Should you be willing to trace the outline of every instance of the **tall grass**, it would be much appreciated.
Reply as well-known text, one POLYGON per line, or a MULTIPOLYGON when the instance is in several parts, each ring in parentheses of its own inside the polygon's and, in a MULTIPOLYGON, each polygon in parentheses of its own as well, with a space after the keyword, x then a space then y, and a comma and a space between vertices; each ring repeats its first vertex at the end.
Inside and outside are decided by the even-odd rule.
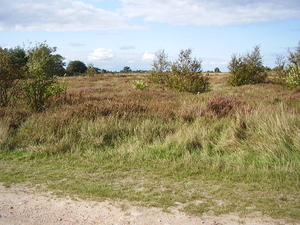
MULTIPOLYGON (((236 171, 259 170, 294 171, 299 169, 300 161, 300 124, 299 113, 282 103, 275 105, 252 107, 245 107, 232 97, 224 102, 224 98, 210 98, 206 102, 193 107, 188 112, 189 118, 182 112, 186 105, 173 108, 173 111, 157 104, 158 99, 152 96, 143 101, 135 100, 131 94, 129 99, 120 99, 121 95, 117 97, 117 101, 103 101, 94 101, 76 105, 72 107, 67 106, 51 109, 43 113, 33 114, 19 127, 9 134, 9 124, 2 119, 1 126, 1 138, 2 146, 10 146, 10 149, 26 149, 30 151, 44 151, 54 153, 63 153, 67 152, 78 153, 87 151, 104 152, 108 151, 128 157, 132 157, 136 160, 160 160, 183 163, 190 167, 197 167, 215 169, 219 171, 236 171), (212 107, 212 99, 215 105, 212 107)), ((171 101, 166 102, 160 99, 164 103, 171 107, 176 104, 171 101)), ((155 94, 151 92, 147 94, 155 94)))

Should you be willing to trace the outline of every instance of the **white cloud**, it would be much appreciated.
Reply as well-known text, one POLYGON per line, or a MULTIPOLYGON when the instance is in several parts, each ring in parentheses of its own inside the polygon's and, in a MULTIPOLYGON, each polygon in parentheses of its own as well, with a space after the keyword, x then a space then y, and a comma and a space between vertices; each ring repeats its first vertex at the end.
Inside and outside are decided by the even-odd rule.
POLYGON ((185 25, 208 26, 220 26, 255 23, 260 22, 267 22, 288 19, 300 19, 300 4, 299 0, 267 0, 263 1, 259 0, 231 0, 227 1, 221 0, 213 0, 209 1, 203 0, 168 0, 164 1, 158 0, 121 0, 124 4, 124 8, 120 9, 120 12, 124 15, 130 17, 142 17, 145 21, 166 23, 173 25, 185 25))
POLYGON ((230 0, 226 1, 222 0, 159 0, 115 0, 116 8, 119 2, 119 9, 105 10, 92 5, 96 2, 101 2, 104 8, 108 2, 101 0, 91 0, 87 1, 79 0, 14 0, 10 1, 4 0, 0 0, 0 31, 7 30, 19 30, 32 31, 36 30, 51 31, 80 31, 103 30, 142 29, 146 28, 139 25, 130 23, 130 19, 139 17, 148 22, 159 22, 174 25, 216 26, 221 26, 276 21, 287 19, 300 19, 300 4, 299 0, 230 0))
POLYGON ((208 63, 211 65, 226 65, 229 63, 225 61, 219 62, 221 61, 212 61, 208 63))
POLYGON ((75 48, 80 47, 86 46, 86 45, 82 43, 77 43, 73 42, 69 44, 70 46, 75 48))
POLYGON ((133 46, 122 46, 121 45, 120 50, 128 50, 135 49, 135 47, 133 46))
POLYGON ((10 1, 4 0, 0 0, 0 30, 22 30, 31 31, 35 30, 58 31, 77 31, 100 30, 131 29, 138 29, 142 27, 133 25, 124 17, 115 12, 100 9, 81 1, 69 0, 16 0, 10 1))
POLYGON ((88 58, 90 61, 101 60, 106 60, 111 59, 115 57, 115 55, 113 54, 111 49, 107 49, 107 50, 103 48, 97 48, 99 49, 95 49, 94 52, 89 55, 88 58))
POLYGON ((145 61, 153 61, 153 60, 155 56, 155 54, 151 53, 145 52, 142 57, 142 60, 145 61))

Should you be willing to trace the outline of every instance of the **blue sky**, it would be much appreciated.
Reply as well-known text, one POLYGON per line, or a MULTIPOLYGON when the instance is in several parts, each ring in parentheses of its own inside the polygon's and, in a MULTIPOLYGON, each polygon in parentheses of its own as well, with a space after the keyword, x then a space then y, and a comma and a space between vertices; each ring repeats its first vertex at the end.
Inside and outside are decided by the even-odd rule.
POLYGON ((30 47, 30 43, 42 42, 46 41, 51 46, 57 47, 57 52, 66 58, 67 63, 72 60, 80 60, 87 64, 93 63, 97 67, 115 71, 119 71, 125 66, 130 66, 132 70, 145 69, 151 69, 154 53, 160 49, 164 49, 169 56, 170 61, 174 61, 181 49, 193 48, 193 56, 201 59, 203 70, 213 70, 216 66, 225 71, 233 53, 246 53, 252 50, 255 45, 260 45, 264 64, 272 68, 275 66, 276 55, 286 56, 288 48, 292 49, 297 46, 300 39, 300 0, 212 0, 208 1, 204 0, 50 0, 0 0, 0 47, 10 47, 21 46, 30 47))

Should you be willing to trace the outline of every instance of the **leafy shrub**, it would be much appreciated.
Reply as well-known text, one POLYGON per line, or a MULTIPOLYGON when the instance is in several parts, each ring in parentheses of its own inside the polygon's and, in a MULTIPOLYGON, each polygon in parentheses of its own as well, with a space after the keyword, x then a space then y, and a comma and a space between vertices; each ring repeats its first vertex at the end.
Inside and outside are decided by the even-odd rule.
POLYGON ((288 61, 289 63, 287 67, 286 76, 284 79, 287 86, 291 88, 296 88, 294 87, 300 86, 300 42, 299 42, 295 52, 292 52, 290 49, 289 52, 288 61))
POLYGON ((35 111, 40 111, 44 108, 46 103, 50 97, 55 95, 61 92, 66 89, 66 83, 60 84, 56 75, 60 73, 59 69, 62 65, 63 58, 59 55, 52 54, 57 49, 52 48, 45 44, 40 44, 30 50, 29 51, 28 61, 27 66, 27 79, 24 80, 22 84, 25 99, 31 109, 35 111))
POLYGON ((228 115, 238 108, 239 108, 242 102, 235 98, 236 97, 228 96, 216 96, 216 97, 209 99, 207 103, 207 107, 209 111, 210 111, 215 115, 221 117, 227 116, 228 115))
POLYGON ((133 80, 132 83, 133 88, 136 89, 141 90, 145 90, 148 86, 148 84, 142 80, 133 80))
POLYGON ((150 76, 153 82, 163 84, 167 84, 167 86, 173 89, 180 91, 185 91, 193 93, 201 93, 209 91, 210 87, 209 76, 207 75, 203 76, 201 66, 202 61, 198 59, 191 57, 192 49, 188 49, 186 50, 181 50, 178 58, 174 63, 169 62, 167 56, 163 50, 158 51, 154 60, 153 67, 150 76))
POLYGON ((260 48, 259 46, 255 46, 253 52, 249 53, 245 55, 238 55, 234 54, 231 59, 230 64, 229 62, 228 68, 231 74, 229 78, 229 84, 234 85, 232 86, 237 86, 249 84, 256 84, 260 83, 265 82, 267 75, 265 71, 265 69, 262 62, 262 57, 260 54, 260 48))
POLYGON ((293 64, 287 73, 287 75, 284 79, 286 83, 289 87, 294 88, 298 86, 300 86, 300 70, 298 66, 294 64, 294 66, 293 64))
POLYGON ((208 75, 204 76, 202 73, 201 65, 202 61, 198 59, 191 57, 192 49, 185 50, 181 50, 178 59, 173 63, 172 68, 172 73, 171 73, 167 83, 170 88, 181 91, 185 91, 193 93, 201 93, 205 92, 209 90, 210 84, 208 75))

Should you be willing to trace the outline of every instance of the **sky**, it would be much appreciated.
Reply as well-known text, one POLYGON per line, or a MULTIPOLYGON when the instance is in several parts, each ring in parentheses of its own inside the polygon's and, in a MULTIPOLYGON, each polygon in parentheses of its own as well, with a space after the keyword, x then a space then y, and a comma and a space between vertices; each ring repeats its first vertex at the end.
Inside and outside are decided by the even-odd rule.
POLYGON ((214 70, 217 66, 222 71, 228 71, 227 66, 233 54, 245 54, 252 51, 254 46, 259 45, 264 65, 274 68, 277 55, 287 56, 288 49, 293 50, 300 40, 300 0, 176 0, 9 0, 0 0, 0 47, 7 48, 19 46, 28 48, 45 41, 50 47, 57 47, 57 53, 63 56, 67 64, 74 60, 79 60, 88 65, 92 64, 99 68, 114 71, 122 70, 125 66, 129 66, 132 70, 151 70, 155 52, 163 49, 168 55, 170 61, 175 61, 180 51, 190 48, 193 50, 193 56, 202 61, 203 70, 214 70))

